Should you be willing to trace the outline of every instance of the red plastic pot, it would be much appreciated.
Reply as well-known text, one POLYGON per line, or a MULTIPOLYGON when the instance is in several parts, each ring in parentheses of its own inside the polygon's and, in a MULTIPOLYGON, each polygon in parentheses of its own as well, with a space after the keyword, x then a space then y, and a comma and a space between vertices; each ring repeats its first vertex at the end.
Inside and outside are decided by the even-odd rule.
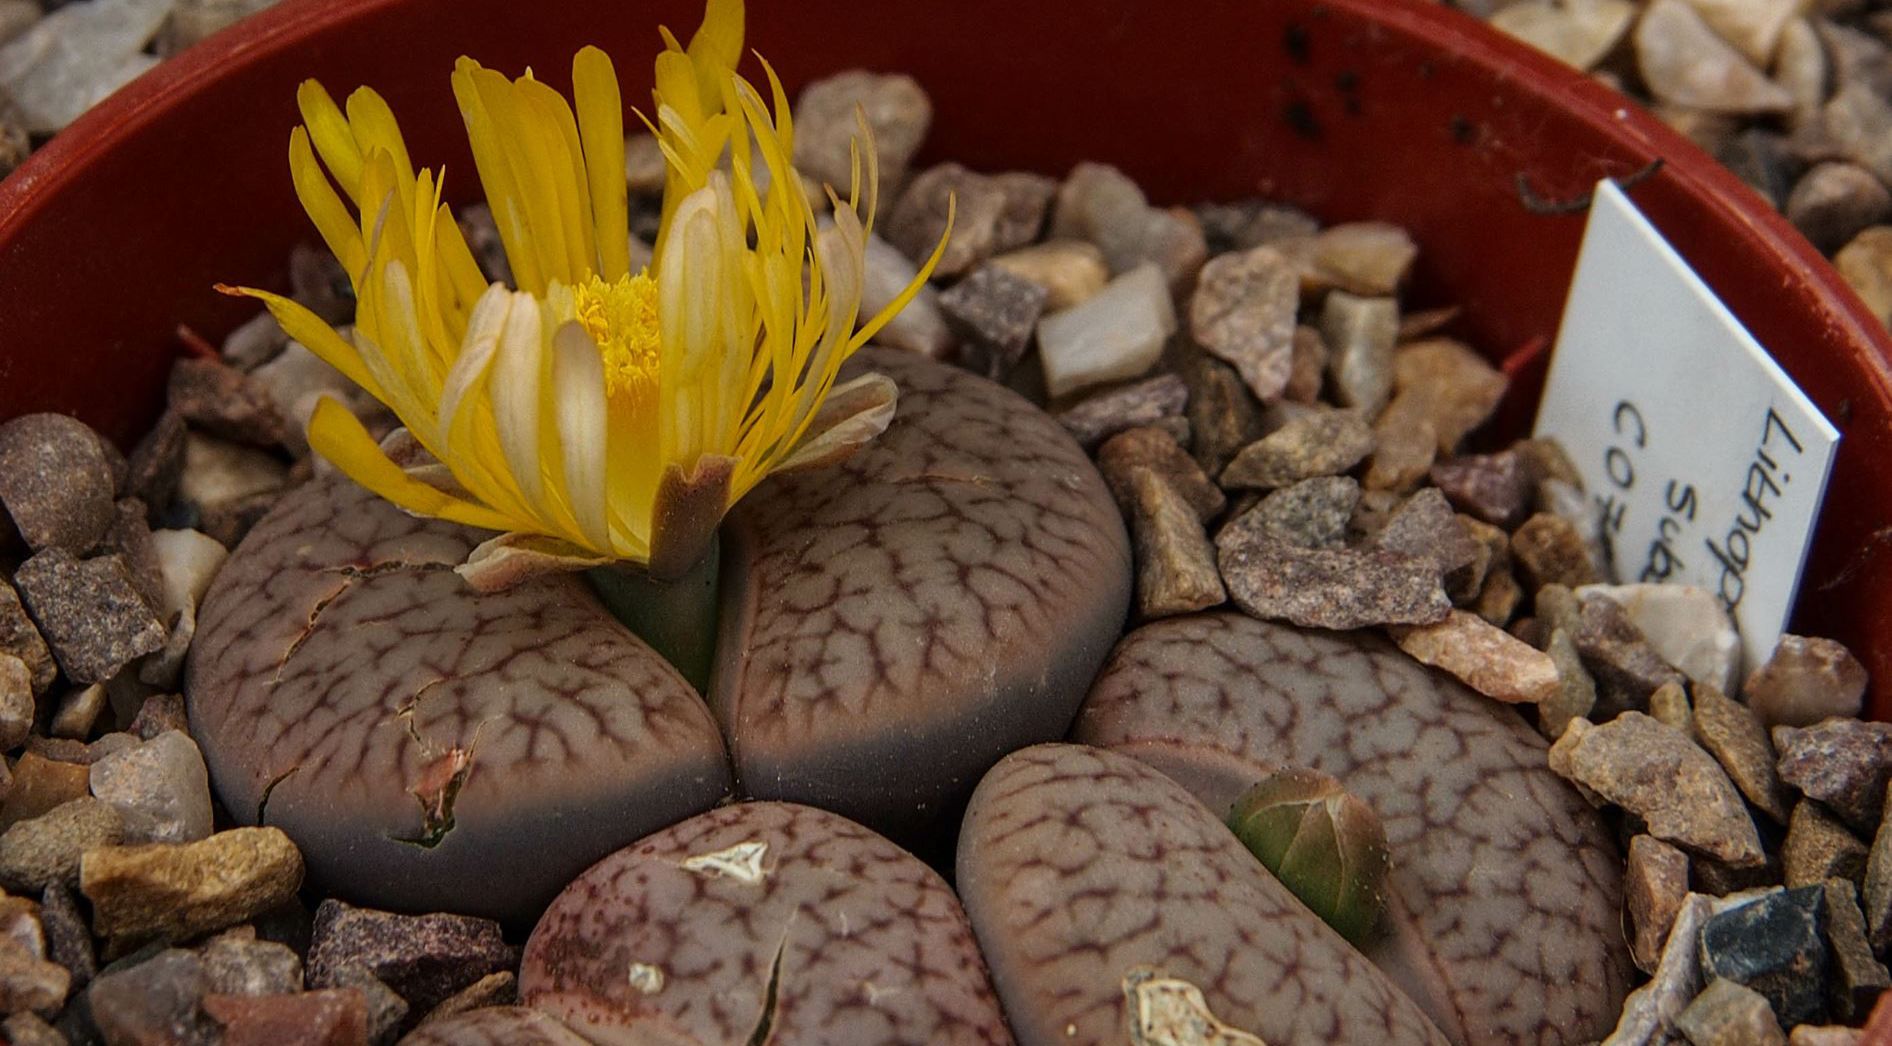
MULTIPOLYGON (((1846 434, 1794 627, 1850 643, 1873 671, 1873 713, 1892 714, 1892 560, 1879 537, 1892 512, 1892 340, 1805 240, 1724 169, 1621 97, 1444 7, 1412 0, 1218 0, 1181 7, 1152 0, 959 0, 951 5, 755 0, 748 41, 773 61, 793 91, 801 82, 853 66, 911 72, 931 91, 937 113, 927 152, 986 169, 1023 168, 1058 174, 1087 157, 1121 165, 1162 202, 1264 195, 1301 205, 1328 220, 1386 218, 1410 228, 1424 248, 1415 301, 1463 305, 1462 334, 1496 358, 1543 343, 1555 333, 1584 221, 1581 210, 1541 205, 1582 196, 1599 179, 1665 164, 1631 195, 1846 434)), ((419 163, 446 164, 449 196, 464 199, 478 191, 446 77, 462 52, 506 71, 530 66, 563 90, 572 52, 589 41, 616 55, 631 100, 644 99, 659 21, 686 31, 701 17, 699 0, 623 3, 595 0, 290 0, 156 69, 90 113, 0 185, 0 418, 40 409, 71 412, 127 443, 155 418, 179 322, 215 338, 244 316, 245 308, 211 292, 215 281, 281 282, 287 248, 313 234, 293 200, 284 155, 297 81, 316 76, 339 94, 367 82, 389 96, 419 163)), ((1534 390, 1526 378, 1511 416, 1527 419, 1534 390)))

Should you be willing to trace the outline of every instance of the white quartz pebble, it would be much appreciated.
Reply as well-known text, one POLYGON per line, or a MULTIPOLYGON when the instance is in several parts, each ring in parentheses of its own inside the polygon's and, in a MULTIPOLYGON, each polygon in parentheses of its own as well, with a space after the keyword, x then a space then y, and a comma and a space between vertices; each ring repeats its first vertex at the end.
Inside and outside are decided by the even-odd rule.
MULTIPOLYGON (((937 291, 929 284, 875 336, 875 343, 913 351, 934 359, 941 359, 952 346, 953 340, 939 308, 937 291)), ((872 317, 892 302, 917 275, 918 266, 902 252, 877 235, 870 235, 866 245, 860 314, 862 320, 872 317)), ((831 221, 823 218, 824 227, 831 221)))
POLYGON ((1038 337, 1048 393, 1055 398, 1091 386, 1142 376, 1158 361, 1167 338, 1177 330, 1177 320, 1165 275, 1156 265, 1146 263, 1112 280, 1103 290, 1080 305, 1044 317, 1039 324, 1038 337))
POLYGON ((1742 648, 1739 632, 1716 596, 1705 589, 1690 585, 1663 583, 1638 583, 1619 585, 1590 585, 1576 589, 1579 598, 1597 594, 1618 603, 1660 656, 1693 680, 1710 684, 1728 695, 1736 693, 1742 648))
POLYGON ((1528 43, 1579 70, 1588 72, 1617 46, 1633 20, 1637 8, 1627 0, 1526 0, 1503 8, 1492 15, 1491 24, 1506 34, 1528 43))
POLYGON ((0 93, 10 97, 22 115, 28 131, 44 134, 58 131, 104 97, 157 63, 158 57, 141 53, 170 15, 174 0, 77 0, 49 14, 0 49, 0 93))
POLYGON ((1778 114, 1790 110, 1796 101, 1790 92, 1767 78, 1747 57, 1716 33, 1686 0, 1654 0, 1634 31, 1639 68, 1652 93, 1662 102, 1712 112, 1740 115, 1778 114))

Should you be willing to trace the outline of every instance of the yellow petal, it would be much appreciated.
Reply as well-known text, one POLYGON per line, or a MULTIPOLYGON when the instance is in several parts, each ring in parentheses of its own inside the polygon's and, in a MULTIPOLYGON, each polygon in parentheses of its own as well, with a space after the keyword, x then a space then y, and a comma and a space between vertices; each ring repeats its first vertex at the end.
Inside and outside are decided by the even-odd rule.
POLYGON ((574 116, 565 98, 549 87, 529 77, 517 83, 522 113, 534 124, 532 131, 539 143, 531 159, 555 202, 555 213, 565 251, 563 277, 569 284, 582 282, 596 271, 595 230, 582 146, 574 116))
MULTIPOLYGON (((509 183, 515 194, 514 203, 522 217, 527 235, 521 249, 532 254, 534 267, 542 282, 534 291, 540 294, 554 279, 570 282, 555 190, 547 182, 538 159, 549 144, 538 135, 538 124, 524 108, 515 85, 497 72, 476 68, 471 77, 492 126, 497 160, 509 173, 509 183)), ((517 269, 516 257, 509 242, 508 255, 517 269)))
POLYGON ((448 208, 441 205, 435 228, 436 250, 439 254, 445 276, 452 286, 459 306, 469 311, 486 291, 487 283, 457 223, 448 208))
POLYGON ((317 152, 344 192, 359 205, 358 193, 362 176, 363 157, 347 119, 321 84, 311 78, 298 86, 297 99, 299 109, 317 152))
POLYGON ((946 227, 934 250, 910 283, 881 310, 861 325, 849 343, 848 349, 850 353, 866 343, 905 308, 924 288, 939 263, 948 244, 956 218, 956 197, 949 197, 946 227))
POLYGON ((414 185, 416 178, 406 145, 397 123, 385 100, 371 88, 361 87, 348 97, 346 114, 351 132, 362 156, 366 156, 377 150, 385 151, 391 158, 397 190, 401 193, 403 206, 411 212, 414 206, 414 185))
POLYGON ((289 159, 293 185, 299 201, 329 248, 351 280, 357 279, 365 260, 365 249, 355 217, 342 202, 314 156, 307 129, 298 126, 291 133, 289 159))
POLYGON ((605 553, 613 549, 607 518, 607 407, 602 363, 598 348, 579 322, 562 323, 553 337, 553 379, 557 421, 563 460, 565 494, 588 547, 605 553))
POLYGON ((675 215, 673 235, 655 264, 659 293, 659 317, 664 365, 664 387, 678 388, 695 376, 716 343, 721 314, 722 262, 716 190, 706 187, 690 194, 679 206, 675 215))
POLYGON ((542 335, 539 302, 531 294, 517 293, 512 296, 512 306, 503 325, 493 366, 491 399, 498 436, 508 466, 527 504, 539 505, 543 495, 540 454, 540 421, 542 357, 542 335))
POLYGON ((542 294, 547 282, 541 271, 522 196, 505 151, 502 130, 489 110, 480 83, 485 70, 469 58, 461 58, 452 77, 452 85, 467 131, 480 181, 486 193, 518 289, 542 294))
POLYGON ((574 94, 592 206, 600 276, 609 283, 629 274, 627 184, 625 166, 622 95, 612 62, 601 49, 587 46, 576 55, 573 65, 574 94))
POLYGON ((324 396, 318 403, 309 425, 308 436, 311 447, 338 467, 355 482, 410 512, 491 530, 506 530, 510 525, 509 519, 490 509, 451 496, 413 478, 386 457, 358 419, 336 400, 324 396))
POLYGON ((254 288, 218 285, 217 289, 222 293, 254 298, 263 302, 289 337, 314 352, 317 356, 375 397, 385 403, 389 397, 366 367, 357 348, 343 338, 322 319, 294 300, 274 293, 254 288))
POLYGON ((696 70, 700 95, 706 106, 720 97, 722 80, 734 69, 740 59, 744 35, 745 10, 743 0, 708 0, 703 21, 690 42, 688 54, 696 70))
POLYGON ((493 283, 479 299, 473 310, 464 344, 444 383, 438 411, 438 440, 445 444, 467 393, 483 378, 497 351, 499 340, 511 307, 512 295, 501 285, 493 283))

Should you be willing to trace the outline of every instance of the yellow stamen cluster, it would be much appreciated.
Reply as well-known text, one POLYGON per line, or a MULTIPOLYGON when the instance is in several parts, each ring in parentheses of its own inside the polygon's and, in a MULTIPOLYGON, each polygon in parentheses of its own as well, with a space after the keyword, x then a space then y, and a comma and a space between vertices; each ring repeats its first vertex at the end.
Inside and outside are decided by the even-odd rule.
POLYGON ((310 421, 310 444, 352 478, 410 511, 503 532, 461 568, 475 585, 513 583, 523 560, 577 564, 622 559, 677 573, 705 549, 726 509, 773 471, 830 462, 886 426, 894 403, 890 383, 859 378, 823 412, 842 363, 920 290, 939 254, 889 307, 863 322, 859 315, 865 247, 879 186, 870 140, 845 200, 833 197, 833 224, 820 228, 793 166, 793 122, 783 88, 766 64, 768 98, 734 71, 743 47, 742 0, 709 0, 703 24, 686 48, 667 32, 657 62, 654 119, 645 118, 667 161, 662 219, 649 269, 631 273, 622 100, 611 59, 588 46, 573 61, 571 102, 530 74, 513 80, 462 57, 450 80, 517 288, 486 283, 441 194, 442 174, 414 168, 392 112, 376 92, 360 88, 340 107, 312 80, 297 94, 305 124, 290 135, 290 167, 299 199, 356 286, 356 325, 344 335, 289 299, 255 289, 287 331, 391 408, 439 465, 395 465, 342 405, 325 399, 310 421))
POLYGON ((657 284, 646 271, 608 283, 596 275, 574 289, 576 318, 597 345, 602 357, 607 395, 645 395, 656 381, 660 363, 661 337, 658 317, 657 284))

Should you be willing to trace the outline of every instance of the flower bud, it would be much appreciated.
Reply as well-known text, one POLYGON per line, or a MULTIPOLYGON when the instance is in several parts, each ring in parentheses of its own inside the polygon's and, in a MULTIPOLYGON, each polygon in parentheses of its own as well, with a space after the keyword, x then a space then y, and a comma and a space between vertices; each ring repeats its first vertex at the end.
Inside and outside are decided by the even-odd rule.
POLYGON ((1359 943, 1374 933, 1384 907, 1386 874, 1389 862, 1388 844, 1379 818, 1365 803, 1346 793, 1335 779, 1312 769, 1290 768, 1275 772, 1245 793, 1230 810, 1226 822, 1249 850, 1301 901, 1350 942, 1359 943))

